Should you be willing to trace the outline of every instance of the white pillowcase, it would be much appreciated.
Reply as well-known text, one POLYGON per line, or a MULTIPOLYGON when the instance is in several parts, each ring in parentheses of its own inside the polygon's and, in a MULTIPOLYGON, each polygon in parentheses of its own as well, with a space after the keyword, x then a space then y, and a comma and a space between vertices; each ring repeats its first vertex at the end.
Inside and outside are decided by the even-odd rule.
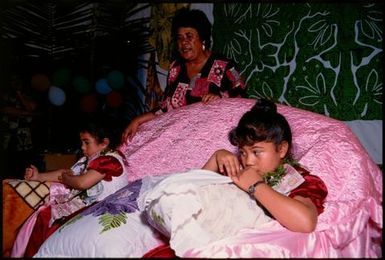
POLYGON ((126 223, 117 227, 101 233, 103 228, 99 222, 99 218, 92 216, 92 214, 84 216, 72 224, 63 226, 49 237, 42 245, 37 253, 34 257, 141 257, 150 250, 162 244, 163 244, 158 237, 158 232, 154 231, 151 227, 143 223, 141 218, 140 211, 124 214, 127 216, 126 223))
POLYGON ((170 238, 170 246, 175 251, 176 255, 182 257, 187 250, 200 247, 212 242, 234 235, 244 228, 257 228, 261 225, 271 220, 248 194, 240 189, 232 183, 230 178, 210 171, 202 170, 192 170, 188 172, 175 174, 168 177, 163 180, 147 193, 145 199, 145 211, 148 222, 166 236, 170 238))

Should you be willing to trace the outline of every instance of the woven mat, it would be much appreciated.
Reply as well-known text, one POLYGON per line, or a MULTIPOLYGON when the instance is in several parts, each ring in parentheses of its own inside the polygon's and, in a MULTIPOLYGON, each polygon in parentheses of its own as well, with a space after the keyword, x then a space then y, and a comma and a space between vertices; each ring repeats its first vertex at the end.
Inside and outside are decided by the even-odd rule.
POLYGON ((45 182, 29 181, 14 179, 9 179, 8 182, 9 184, 23 199, 32 209, 36 209, 43 204, 49 200, 50 182, 45 182))

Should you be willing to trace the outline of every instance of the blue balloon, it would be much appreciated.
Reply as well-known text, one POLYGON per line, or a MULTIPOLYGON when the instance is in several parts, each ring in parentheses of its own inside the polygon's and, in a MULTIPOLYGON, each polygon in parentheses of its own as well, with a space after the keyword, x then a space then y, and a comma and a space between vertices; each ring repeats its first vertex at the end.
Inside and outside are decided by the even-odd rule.
POLYGON ((59 106, 63 105, 66 99, 66 96, 64 91, 60 88, 55 86, 51 86, 48 92, 48 97, 50 102, 54 105, 59 106))
POLYGON ((106 79, 99 79, 96 83, 96 89, 98 93, 105 95, 111 92, 112 90, 108 83, 106 79))

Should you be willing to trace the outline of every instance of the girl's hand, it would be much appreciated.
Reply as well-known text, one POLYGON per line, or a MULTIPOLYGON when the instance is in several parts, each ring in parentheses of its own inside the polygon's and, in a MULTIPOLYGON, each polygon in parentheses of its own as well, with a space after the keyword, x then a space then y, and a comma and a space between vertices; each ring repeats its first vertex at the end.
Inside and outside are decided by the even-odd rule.
POLYGON ((202 98, 202 102, 205 104, 211 101, 216 100, 221 98, 220 96, 210 93, 203 95, 202 98))
POLYGON ((37 167, 33 166, 35 165, 31 165, 25 169, 24 179, 28 181, 39 181, 39 173, 37 167))
POLYGON ((263 179, 261 174, 259 174, 257 170, 251 167, 246 167, 245 169, 241 170, 239 175, 235 176, 231 176, 232 179, 234 183, 235 184, 241 189, 247 192, 248 188, 255 183, 263 179))
POLYGON ((60 174, 58 179, 63 182, 63 179, 65 183, 66 178, 74 176, 74 172, 70 169, 66 169, 62 171, 61 176, 60 174))
POLYGON ((215 157, 219 172, 220 173, 229 176, 235 176, 239 174, 241 169, 241 165, 237 157, 231 152, 224 149, 219 150, 215 152, 215 157))

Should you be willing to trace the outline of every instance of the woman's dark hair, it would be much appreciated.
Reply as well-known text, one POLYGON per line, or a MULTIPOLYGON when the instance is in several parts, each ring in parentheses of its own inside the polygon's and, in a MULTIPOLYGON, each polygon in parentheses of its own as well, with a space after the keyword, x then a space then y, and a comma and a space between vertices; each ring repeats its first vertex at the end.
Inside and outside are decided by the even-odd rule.
POLYGON ((204 12, 200 10, 196 9, 180 8, 176 13, 173 19, 171 31, 173 39, 177 39, 177 35, 179 27, 190 27, 196 29, 198 33, 201 40, 204 41, 205 46, 208 50, 211 46, 211 24, 204 12))
POLYGON ((97 119, 93 118, 89 118, 87 119, 82 121, 79 126, 79 133, 87 132, 96 139, 99 143, 103 141, 104 138, 108 138, 110 142, 108 147, 115 150, 120 143, 120 133, 118 133, 118 129, 114 128, 112 123, 107 122, 105 118, 97 119))
POLYGON ((275 103, 266 99, 258 99, 252 108, 242 116, 237 126, 228 133, 229 140, 231 144, 238 147, 242 147, 246 145, 252 145, 256 142, 266 141, 274 143, 277 146, 284 141, 287 141, 289 147, 287 157, 291 157, 290 152, 292 144, 292 135, 290 126, 285 117, 281 114, 277 112, 277 107, 275 103))

